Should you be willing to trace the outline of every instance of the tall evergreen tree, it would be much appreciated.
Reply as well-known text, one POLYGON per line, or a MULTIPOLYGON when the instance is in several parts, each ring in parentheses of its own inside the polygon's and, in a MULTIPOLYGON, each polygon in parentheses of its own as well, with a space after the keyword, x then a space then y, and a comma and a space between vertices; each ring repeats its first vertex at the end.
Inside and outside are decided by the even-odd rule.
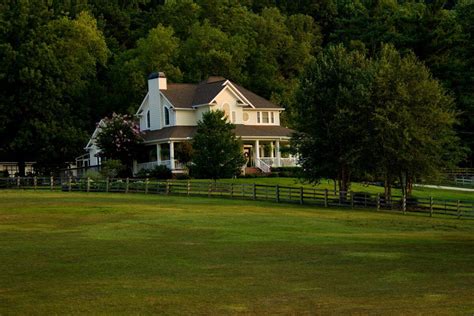
POLYGON ((227 121, 224 111, 217 110, 204 113, 202 119, 198 124, 197 131, 193 139, 192 144, 194 151, 191 171, 194 176, 201 178, 219 179, 220 178, 229 178, 240 174, 241 169, 245 161, 242 151, 242 145, 239 139, 235 135, 234 130, 235 126, 227 121))

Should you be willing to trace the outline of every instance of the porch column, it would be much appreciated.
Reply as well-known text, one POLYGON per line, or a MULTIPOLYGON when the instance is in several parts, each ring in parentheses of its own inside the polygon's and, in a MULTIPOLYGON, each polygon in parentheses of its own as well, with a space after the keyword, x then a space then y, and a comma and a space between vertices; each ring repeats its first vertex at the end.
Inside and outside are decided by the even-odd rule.
POLYGON ((259 161, 260 159, 260 147, 259 140, 256 140, 255 143, 255 165, 256 167, 260 167, 259 161))
POLYGON ((276 165, 277 167, 281 167, 281 160, 280 145, 280 141, 278 140, 275 141, 276 147, 276 165))
POLYGON ((175 169, 174 152, 174 143, 172 140, 170 143, 170 166, 171 170, 174 170, 175 169))
MULTIPOLYGON (((270 157, 273 158, 275 157, 274 152, 274 143, 272 140, 270 143, 270 157)), ((272 160, 273 162, 273 159, 272 160)))
POLYGON ((161 144, 157 144, 156 146, 157 156, 157 161, 158 165, 160 164, 161 160, 161 144))

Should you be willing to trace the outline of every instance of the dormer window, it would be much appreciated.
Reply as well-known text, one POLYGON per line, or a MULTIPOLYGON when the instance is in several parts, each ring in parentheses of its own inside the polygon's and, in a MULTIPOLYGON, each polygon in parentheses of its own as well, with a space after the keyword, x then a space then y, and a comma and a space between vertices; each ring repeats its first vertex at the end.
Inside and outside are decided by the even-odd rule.
POLYGON ((164 107, 164 124, 166 125, 170 125, 170 113, 168 108, 166 107, 164 107))
POLYGON ((151 119, 150 110, 148 110, 146 116, 146 127, 149 129, 151 126, 151 119))

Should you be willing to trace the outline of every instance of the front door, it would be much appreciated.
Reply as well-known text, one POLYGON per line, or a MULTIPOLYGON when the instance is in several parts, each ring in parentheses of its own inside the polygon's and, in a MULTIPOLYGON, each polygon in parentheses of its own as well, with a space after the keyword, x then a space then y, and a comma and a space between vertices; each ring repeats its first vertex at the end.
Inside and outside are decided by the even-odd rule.
POLYGON ((254 165, 253 156, 253 151, 251 146, 247 147, 244 147, 244 150, 243 150, 245 158, 246 158, 246 166, 248 167, 252 167, 254 165))

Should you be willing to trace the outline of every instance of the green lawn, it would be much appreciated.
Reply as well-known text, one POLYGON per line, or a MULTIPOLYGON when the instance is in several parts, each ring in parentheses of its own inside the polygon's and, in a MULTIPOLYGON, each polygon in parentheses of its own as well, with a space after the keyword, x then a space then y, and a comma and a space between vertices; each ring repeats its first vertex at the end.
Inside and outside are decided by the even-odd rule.
POLYGON ((149 314, 154 313, 177 314, 353 314, 357 315, 400 314, 474 314, 474 221, 361 211, 321 209, 304 206, 229 200, 166 196, 18 191, 0 191, 0 315, 33 314, 149 314))
MULTIPOLYGON (((302 186, 310 188, 314 188, 334 190, 334 182, 331 180, 323 180, 318 185, 314 186, 313 184, 303 183, 298 178, 260 177, 256 178, 221 179, 220 182, 227 182, 241 183, 271 185, 292 186, 302 186)), ((413 197, 424 198, 428 198, 431 196, 437 199, 456 199, 470 201, 474 201, 474 192, 459 191, 430 188, 414 187, 413 192, 413 197)), ((384 188, 380 186, 361 184, 363 183, 351 183, 351 190, 355 192, 382 193, 384 192, 384 188)), ((393 195, 401 195, 400 190, 393 188, 393 195)), ((198 180, 196 179, 192 182, 208 182, 213 180, 198 180)))

